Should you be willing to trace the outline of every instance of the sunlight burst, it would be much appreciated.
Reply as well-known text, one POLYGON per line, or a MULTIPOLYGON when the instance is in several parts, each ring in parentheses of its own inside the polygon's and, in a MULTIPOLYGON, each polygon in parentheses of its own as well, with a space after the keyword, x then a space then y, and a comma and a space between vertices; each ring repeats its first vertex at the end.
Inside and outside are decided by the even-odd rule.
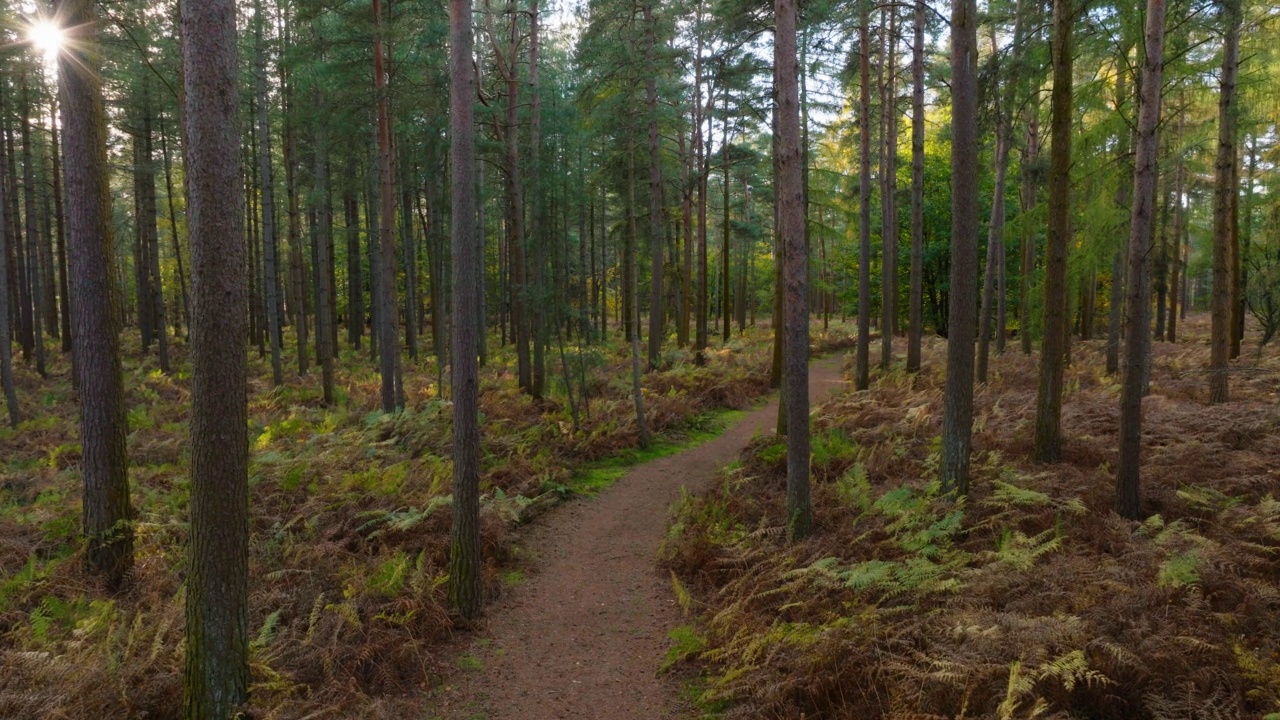
POLYGON ((40 20, 31 25, 28 31, 28 37, 34 47, 47 57, 56 57, 64 45, 66 38, 64 30, 54 23, 47 20, 40 20))

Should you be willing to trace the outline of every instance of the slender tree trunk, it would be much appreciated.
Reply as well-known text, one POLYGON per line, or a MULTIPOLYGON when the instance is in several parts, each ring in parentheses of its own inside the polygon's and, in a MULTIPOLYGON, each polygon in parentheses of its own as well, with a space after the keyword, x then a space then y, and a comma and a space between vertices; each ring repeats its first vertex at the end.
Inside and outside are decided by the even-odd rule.
POLYGON ((1236 133, 1239 113, 1236 88, 1239 63, 1239 39, 1242 17, 1240 0, 1223 0, 1221 8, 1225 34, 1222 72, 1220 79, 1218 144, 1215 166, 1213 264, 1209 403, 1223 403, 1228 401, 1228 364, 1230 347, 1232 303, 1232 235, 1234 203, 1233 198, 1238 192, 1235 182, 1236 133))
POLYGON ((1143 67, 1134 172, 1134 191, 1127 260, 1129 283, 1126 295, 1127 324, 1125 338, 1124 368, 1120 406, 1120 443, 1117 469, 1115 511, 1125 519, 1136 520, 1140 514, 1140 457, 1145 368, 1150 352, 1151 339, 1149 318, 1151 289, 1148 282, 1150 239, 1154 218, 1158 172, 1158 131, 1160 122, 1165 10, 1165 0, 1147 0, 1145 59, 1143 67))
MULTIPOLYGON (((531 0, 529 16, 530 20, 529 50, 530 120, 530 158, 533 193, 528 236, 531 259, 529 277, 533 297, 529 307, 533 346, 531 395, 537 400, 543 397, 546 379, 545 358, 548 331, 546 306, 551 300, 546 281, 547 247, 550 237, 546 230, 544 180, 541 174, 542 147, 541 130, 541 91, 539 81, 539 17, 537 0, 531 0)), ((632 293, 633 302, 638 302, 637 296, 632 293)))
POLYGON ((884 6, 889 21, 885 23, 887 56, 884 72, 883 115, 882 195, 881 199, 882 217, 882 277, 881 350, 880 367, 887 372, 892 361, 892 343, 896 323, 897 257, 896 162, 897 158, 896 85, 896 41, 897 9, 893 6, 884 6))
POLYGON ((381 384, 381 401, 383 412, 390 413, 397 409, 399 398, 396 377, 399 349, 396 327, 397 304, 395 297, 395 250, 394 243, 395 203, 387 79, 384 68, 381 0, 373 0, 373 12, 375 25, 374 48, 374 65, 378 131, 378 148, 381 183, 381 222, 379 242, 380 277, 376 287, 377 294, 381 384))
MULTIPOLYGON (((647 449, 651 443, 641 385, 641 371, 639 303, 633 300, 631 307, 631 328, 629 339, 631 348, 633 401, 636 414, 639 446, 647 449)), ((633 145, 627 148, 627 174, 626 179, 627 205, 626 209, 627 221, 624 255, 631 257, 631 262, 623 264, 628 268, 626 282, 630 285, 633 298, 638 295, 638 264, 634 257, 638 236, 635 206, 635 149, 633 145)))
MULTIPOLYGON (((1109 307, 1108 334, 1106 348, 1106 372, 1110 375, 1117 375, 1119 371, 1125 276, 1125 248, 1118 248, 1113 256, 1112 262, 1109 307)), ((1131 131, 1122 127, 1117 139, 1117 162, 1121 169, 1121 175, 1115 198, 1117 208, 1128 209, 1132 200, 1133 174, 1129 165, 1129 155, 1131 147, 1131 131)), ((1122 70, 1118 73, 1116 83, 1116 112, 1120 113, 1129 96, 1127 85, 1128 72, 1122 70)), ((1129 213, 1125 212, 1125 223, 1120 228, 1123 235, 1127 237, 1129 213)))
POLYGON ((656 20, 651 2, 645 4, 643 12, 646 24, 648 65, 646 85, 648 121, 650 211, 649 226, 651 263, 650 270, 650 305, 648 351, 648 366, 651 371, 658 368, 664 338, 663 281, 664 264, 662 242, 662 177, 658 122, 657 76, 659 72, 656 54, 657 36, 656 20))
POLYGON ((1179 300, 1181 284, 1180 275, 1182 268, 1182 238, 1185 233, 1186 214, 1183 204, 1185 194, 1186 172, 1183 149, 1181 143, 1185 130, 1185 114, 1179 113, 1177 136, 1179 141, 1175 149, 1178 158, 1175 172, 1174 209, 1174 227, 1171 247, 1173 255, 1171 266, 1172 277, 1170 282, 1169 305, 1167 316, 1166 338, 1169 343, 1176 342, 1179 316, 1179 300))
POLYGON ((1046 270, 1044 321, 1035 431, 1034 456, 1038 463, 1057 463, 1061 457, 1061 411, 1068 325, 1066 274, 1070 220, 1070 177, 1073 103, 1072 94, 1072 38, 1074 18, 1072 0, 1054 0, 1052 56, 1053 84, 1051 99, 1051 160, 1049 178, 1049 216, 1046 270))
POLYGON ((869 389, 869 371, 871 297, 871 207, 871 189, 870 68, 870 35, 868 2, 863 0, 860 11, 859 44, 860 109, 859 118, 859 252, 858 335, 855 353, 855 385, 858 390, 869 389))
POLYGON ((356 180, 357 176, 354 152, 347 154, 344 173, 345 177, 343 196, 344 217, 346 230, 347 262, 347 311, 346 315, 348 343, 353 349, 360 350, 362 345, 365 313, 364 307, 363 274, 360 243, 360 214, 356 180))
POLYGON ((149 80, 144 75, 141 138, 141 163, 139 173, 142 192, 139 203, 141 212, 138 221, 143 229, 144 241, 147 246, 149 288, 152 294, 150 305, 154 313, 154 332, 158 346, 158 361, 160 370, 167 375, 171 371, 167 327, 167 311, 163 288, 160 258, 157 221, 158 214, 156 192, 156 183, 152 134, 152 110, 150 96, 149 80))
POLYGON ((913 84, 912 101, 912 186, 911 209, 911 255, 907 372, 918 372, 921 367, 922 323, 922 291, 924 183, 924 149, 925 129, 923 56, 925 16, 925 0, 916 0, 914 8, 914 31, 912 69, 913 84))
POLYGON ((191 468, 191 539, 186 600, 186 649, 184 718, 230 718, 235 708, 246 700, 248 689, 248 514, 247 491, 248 471, 245 297, 245 243, 239 161, 237 44, 234 0, 183 0, 181 7, 184 39, 189 207, 193 281, 191 468))
POLYGON ((28 316, 33 337, 37 373, 43 378, 47 377, 45 360, 43 319, 41 310, 42 286, 41 256, 39 250, 38 215, 36 209, 36 190, 30 116, 31 101, 25 70, 22 76, 22 104, 20 124, 23 159, 23 187, 24 225, 26 234, 27 296, 23 304, 23 312, 28 316))
MULTIPOLYGON (((720 312, 722 323, 722 342, 727 344, 731 336, 730 283, 731 211, 729 185, 730 166, 729 121, 729 92, 726 82, 723 91, 724 104, 723 108, 724 116, 721 151, 723 164, 722 197, 723 218, 722 223, 723 240, 722 244, 720 288, 721 294, 720 312)), ((724 75, 723 62, 720 74, 724 75)))
MULTIPOLYGON (((13 373, 12 354, 12 324, 11 289, 9 267, 9 246, 10 208, 8 194, 8 184, 0 170, 0 383, 4 392, 10 425, 16 428, 23 418, 18 403, 13 373)), ((4 143, 0 140, 0 168, 5 168, 4 143)), ((64 342, 70 340, 70 332, 64 332, 63 336, 64 342)), ((64 298, 68 297, 64 291, 64 298)))
POLYGON ((186 279, 181 245, 177 228, 177 219, 174 199, 175 195, 172 177, 172 165, 167 142, 167 135, 162 115, 160 119, 160 132, 161 148, 164 164, 167 201, 172 244, 176 265, 176 272, 179 282, 182 307, 183 321, 189 332, 191 319, 190 310, 190 299, 186 279))
MULTIPOLYGON (((317 112, 315 116, 314 141, 313 147, 315 212, 316 226, 314 235, 316 242, 316 342, 317 363, 321 366, 323 403, 327 406, 334 403, 334 357, 332 300, 334 291, 332 283, 333 261, 332 214, 329 185, 328 132, 324 112, 317 112)), ((325 108, 325 99, 318 85, 314 92, 316 109, 325 108)), ((322 38, 317 38, 318 44, 322 45, 322 38)))

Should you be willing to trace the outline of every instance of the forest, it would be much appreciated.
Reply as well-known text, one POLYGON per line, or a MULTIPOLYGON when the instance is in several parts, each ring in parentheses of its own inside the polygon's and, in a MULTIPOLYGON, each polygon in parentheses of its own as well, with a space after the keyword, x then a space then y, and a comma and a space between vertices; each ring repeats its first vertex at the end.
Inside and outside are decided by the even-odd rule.
POLYGON ((0 0, 0 496, 0 718, 422 718, 426 720, 723 718, 1280 719, 1280 170, 1280 5, 1265 0, 203 0, 0 0))

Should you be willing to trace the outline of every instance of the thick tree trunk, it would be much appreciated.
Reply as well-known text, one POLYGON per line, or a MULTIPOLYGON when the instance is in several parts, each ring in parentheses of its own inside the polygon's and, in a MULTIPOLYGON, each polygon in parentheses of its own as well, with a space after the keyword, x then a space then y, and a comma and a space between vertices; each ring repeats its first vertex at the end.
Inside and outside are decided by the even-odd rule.
POLYGON ((977 117, 978 109, 976 68, 978 55, 976 35, 977 9, 975 0, 957 0, 952 4, 951 53, 953 107, 952 128, 952 215, 948 342, 940 471, 943 490, 963 497, 968 494, 973 407, 974 373, 974 343, 977 293, 978 169, 977 117))
POLYGON ((1070 220, 1070 178, 1073 100, 1072 91, 1072 38, 1074 19, 1072 0, 1054 0, 1052 56, 1053 84, 1051 99, 1051 159, 1049 177, 1049 215, 1045 289, 1044 332, 1042 338, 1034 447, 1034 460, 1043 463, 1059 462, 1061 456, 1061 412, 1068 326, 1066 274, 1070 220))
POLYGON ((245 245, 239 159, 237 42, 234 0, 183 0, 181 6, 184 42, 189 210, 193 281, 191 467, 191 539, 186 600, 186 649, 184 718, 229 718, 246 699, 248 690, 248 499, 247 382, 245 302, 245 245))
POLYGON ((785 391, 787 411, 787 528, 789 539, 799 540, 812 531, 812 512, 810 502, 810 471, 808 373, 809 323, 807 303, 808 283, 808 250, 805 236, 804 191, 797 77, 797 10, 795 0, 775 0, 777 24, 775 47, 779 141, 779 209, 780 231, 785 248, 785 311, 786 347, 785 391))
POLYGON ((471 0, 450 0, 450 104, 451 140, 453 306, 455 320, 452 337, 453 461, 453 518, 450 544, 448 597, 451 606, 470 622, 482 613, 482 565, 479 520, 479 457, 477 331, 479 289, 474 281, 482 262, 482 240, 475 219, 476 199, 474 121, 475 76, 472 70, 471 0))
POLYGON ((60 104, 66 171, 69 254, 73 291, 77 300, 73 305, 74 370, 80 400, 81 474, 83 485, 83 531, 87 542, 86 561, 90 570, 104 577, 110 588, 122 588, 133 565, 133 529, 129 493, 127 451, 127 420, 124 408, 118 318, 115 312, 117 278, 111 270, 115 253, 112 231, 106 117, 103 101, 94 11, 89 0, 65 0, 59 5, 73 41, 59 56, 60 104))
POLYGON ((1147 0, 1146 49, 1142 77, 1134 173, 1134 190, 1127 258, 1129 283, 1126 294, 1126 324, 1124 362, 1120 408, 1120 438, 1116 485, 1115 511, 1126 519, 1137 520, 1140 513, 1140 457, 1142 426, 1142 398, 1145 393, 1144 382, 1151 343, 1149 315, 1150 311, 1150 236, 1153 228, 1158 174, 1158 130, 1160 122, 1165 10, 1165 0, 1147 0))
POLYGON ((859 121, 859 257, 858 334, 855 355, 855 385, 857 390, 865 390, 869 388, 870 319, 871 315, 871 207, 871 166, 870 35, 868 2, 861 3, 859 35, 859 70, 860 86, 859 121))
POLYGON ((1235 206, 1233 199, 1238 193, 1235 178, 1237 130, 1238 119, 1237 78, 1239 63, 1239 38, 1242 20, 1241 0, 1222 0, 1222 11, 1225 35, 1223 53, 1223 67, 1220 80, 1218 144, 1215 166, 1213 260, 1213 273, 1209 403, 1228 402, 1228 366, 1232 328, 1232 247, 1235 206))

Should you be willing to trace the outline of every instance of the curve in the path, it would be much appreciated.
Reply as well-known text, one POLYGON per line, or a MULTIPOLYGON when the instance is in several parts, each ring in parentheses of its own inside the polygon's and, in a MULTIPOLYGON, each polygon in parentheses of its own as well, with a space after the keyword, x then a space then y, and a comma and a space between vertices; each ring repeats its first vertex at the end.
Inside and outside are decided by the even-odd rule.
MULTIPOLYGON (((488 611, 489 623, 472 644, 472 669, 460 671, 429 702, 426 718, 482 720, 653 720, 687 717, 692 711, 680 698, 678 684, 657 672, 668 647, 668 633, 682 620, 668 580, 655 571, 655 553, 666 531, 670 508, 683 486, 697 492, 712 480, 718 467, 732 461, 754 434, 774 427, 777 397, 716 438, 677 454, 635 467, 592 500, 570 504, 537 520, 525 530, 522 545, 540 554, 535 573, 488 611)), ((810 397, 817 402, 841 382, 838 356, 811 362, 810 397)))

